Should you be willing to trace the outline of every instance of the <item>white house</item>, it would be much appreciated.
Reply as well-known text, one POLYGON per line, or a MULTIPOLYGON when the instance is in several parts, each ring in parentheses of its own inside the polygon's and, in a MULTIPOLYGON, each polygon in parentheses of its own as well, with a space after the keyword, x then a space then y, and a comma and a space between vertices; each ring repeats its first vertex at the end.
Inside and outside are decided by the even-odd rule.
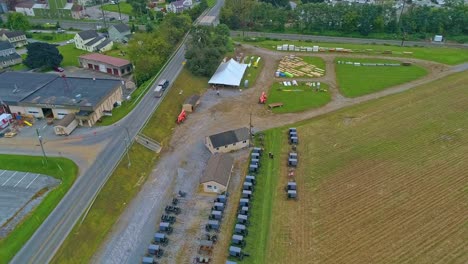
POLYGON ((78 49, 85 50, 89 52, 104 52, 112 49, 113 43, 111 39, 107 39, 103 36, 98 35, 97 31, 93 30, 88 30, 77 33, 74 38, 75 47, 78 49))
POLYGON ((183 11, 191 8, 193 4, 192 0, 177 0, 179 1, 175 1, 165 6, 168 12, 179 13, 183 12, 183 11))
POLYGON ((15 11, 19 13, 21 13, 26 16, 35 16, 33 8, 33 6, 36 4, 32 1, 21 1, 23 2, 18 2, 15 6, 15 11))

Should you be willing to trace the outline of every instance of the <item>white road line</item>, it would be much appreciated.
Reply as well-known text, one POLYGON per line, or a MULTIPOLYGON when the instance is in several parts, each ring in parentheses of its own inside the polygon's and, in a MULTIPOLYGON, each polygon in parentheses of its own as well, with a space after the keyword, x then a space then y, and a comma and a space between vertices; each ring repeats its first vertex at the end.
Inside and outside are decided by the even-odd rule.
POLYGON ((28 171, 13 187, 16 187, 29 173, 28 171))
POLYGON ((39 174, 37 174, 35 178, 27 185, 26 189, 28 189, 33 182, 41 175, 39 174))
POLYGON ((6 184, 17 172, 16 171, 10 176, 11 177, 7 179, 2 185, 2 186, 6 185, 6 184))
POLYGON ((4 170, 0 175, 1 176, 6 172, 8 171, 4 170))

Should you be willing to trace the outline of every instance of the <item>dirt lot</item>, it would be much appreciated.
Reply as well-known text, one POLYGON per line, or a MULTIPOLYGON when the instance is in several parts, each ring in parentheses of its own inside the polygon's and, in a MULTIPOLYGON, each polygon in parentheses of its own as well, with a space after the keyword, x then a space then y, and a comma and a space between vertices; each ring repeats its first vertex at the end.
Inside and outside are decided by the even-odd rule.
MULTIPOLYGON (((434 80, 449 74, 451 70, 447 67, 434 63, 428 63, 418 60, 411 61, 428 67, 431 73, 422 79, 370 95, 351 99, 345 98, 340 95, 336 86, 333 61, 334 55, 320 55, 326 62, 326 76, 314 80, 328 83, 332 94, 332 102, 319 109, 293 114, 274 115, 264 107, 257 104, 258 98, 262 90, 268 89, 275 80, 273 77, 277 62, 284 54, 274 52, 247 46, 241 48, 242 53, 260 55, 265 61, 265 68, 259 75, 256 83, 253 87, 241 92, 237 90, 221 90, 221 95, 217 96, 215 91, 209 89, 202 98, 201 106, 180 126, 176 128, 169 146, 165 148, 163 156, 142 190, 130 205, 115 227, 103 250, 95 256, 94 262, 98 263, 103 260, 107 263, 119 263, 123 260, 134 262, 140 261, 143 254, 155 230, 164 205, 172 198, 176 191, 180 189, 188 192, 186 209, 192 208, 189 214, 184 217, 183 224, 176 226, 178 240, 171 239, 171 248, 167 253, 172 258, 161 261, 169 263, 186 263, 193 258, 197 242, 203 233, 202 228, 203 223, 206 219, 205 214, 207 207, 200 205, 206 198, 197 194, 199 178, 203 172, 209 153, 203 144, 204 137, 214 133, 249 125, 249 117, 252 112, 253 126, 256 131, 291 123, 317 116, 345 107, 409 89, 419 84, 434 80), (181 170, 186 173, 177 174, 181 170)), ((223 254, 214 254, 216 263, 224 263, 223 254)), ((216 250, 227 251, 219 245, 216 250)), ((230 238, 222 232, 221 237, 230 238)), ((219 243, 226 245, 227 240, 219 243)), ((227 232, 230 227, 224 227, 227 232)))

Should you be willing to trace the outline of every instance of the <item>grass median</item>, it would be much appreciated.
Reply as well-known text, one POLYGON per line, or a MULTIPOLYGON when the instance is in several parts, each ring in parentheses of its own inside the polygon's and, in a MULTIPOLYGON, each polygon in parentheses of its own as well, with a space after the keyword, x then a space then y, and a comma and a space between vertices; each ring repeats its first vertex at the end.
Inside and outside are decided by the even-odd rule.
POLYGON ((74 182, 78 174, 78 168, 74 162, 65 158, 55 158, 49 157, 47 166, 42 164, 42 157, 36 156, 10 155, 4 154, 0 154, 0 169, 7 170, 23 171, 48 175, 61 180, 61 184, 51 191, 49 193, 36 208, 29 213, 15 228, 6 238, 0 240, 0 263, 8 263, 34 233, 37 228, 38 228, 60 201, 74 182))
MULTIPOLYGON (((121 161, 97 197, 87 216, 81 224, 77 224, 61 246, 51 263, 77 263, 77 259, 81 263, 88 263, 94 254, 98 251, 111 229, 125 209, 127 205, 139 191, 159 159, 159 155, 134 142, 129 151, 132 164, 128 169, 126 157, 121 161)), ((208 79, 192 76, 185 68, 177 79, 143 131, 145 135, 162 143, 163 147, 168 144, 173 130, 176 125, 175 121, 180 111, 183 101, 192 94, 202 94, 206 89, 208 79)))

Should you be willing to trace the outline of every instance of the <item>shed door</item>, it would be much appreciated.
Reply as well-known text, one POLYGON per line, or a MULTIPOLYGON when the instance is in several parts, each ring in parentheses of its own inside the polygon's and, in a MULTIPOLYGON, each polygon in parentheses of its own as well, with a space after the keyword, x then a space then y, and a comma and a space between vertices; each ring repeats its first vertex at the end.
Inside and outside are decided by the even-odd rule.
POLYGON ((98 70, 97 71, 99 70, 99 66, 98 65, 94 65, 94 70, 98 70))
POLYGON ((119 75, 119 73, 118 69, 113 69, 113 74, 115 75, 119 75))
POLYGON ((107 68, 107 73, 112 74, 112 69, 111 68, 107 68))
POLYGON ((93 65, 89 63, 87 64, 89 69, 93 69, 93 65))

